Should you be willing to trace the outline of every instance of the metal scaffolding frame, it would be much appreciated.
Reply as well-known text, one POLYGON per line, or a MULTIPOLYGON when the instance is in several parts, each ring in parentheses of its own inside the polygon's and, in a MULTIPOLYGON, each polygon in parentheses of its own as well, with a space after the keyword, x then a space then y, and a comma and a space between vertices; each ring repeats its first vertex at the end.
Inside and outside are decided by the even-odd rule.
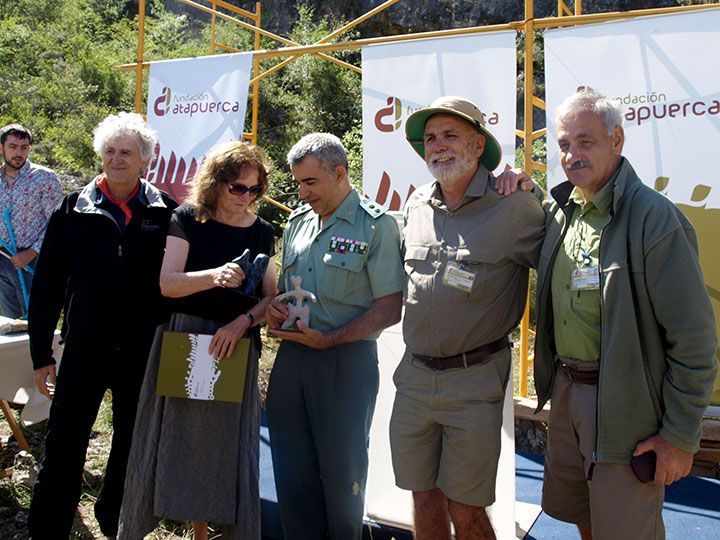
MULTIPOLYGON (((500 24, 335 42, 331 41, 401 0, 388 0, 370 11, 332 32, 314 44, 303 45, 265 30, 261 26, 261 3, 257 1, 255 12, 244 10, 220 0, 204 0, 210 7, 191 0, 178 0, 211 16, 211 35, 210 54, 215 54, 218 49, 228 52, 244 52, 233 47, 215 42, 215 32, 218 19, 234 23, 254 33, 253 77, 250 81, 252 89, 248 96, 252 98, 251 130, 242 135, 257 144, 258 122, 258 97, 260 81, 278 71, 293 61, 306 54, 314 54, 326 60, 358 73, 362 72, 361 68, 338 59, 327 53, 358 49, 368 45, 511 30, 524 33, 524 121, 522 130, 516 130, 516 135, 524 141, 524 167, 527 172, 537 171, 546 172, 546 163, 532 161, 532 142, 546 135, 546 128, 535 130, 533 124, 533 113, 535 107, 545 110, 545 102, 534 94, 533 52, 535 43, 534 34, 535 29, 556 28, 592 24, 617 20, 698 10, 720 7, 720 3, 591 14, 582 14, 582 0, 575 0, 572 9, 565 0, 557 0, 557 17, 534 18, 534 0, 524 0, 524 20, 500 24), (288 57, 265 72, 261 72, 260 59, 288 57), (277 49, 260 49, 261 35, 285 45, 277 49), (222 9, 249 20, 252 24, 232 15, 225 14, 222 9)), ((144 61, 144 26, 147 0, 139 0, 137 62, 118 66, 122 69, 134 71, 136 75, 135 110, 140 113, 143 109, 142 97, 143 71, 152 63, 144 61)), ((521 335, 520 348, 520 396, 527 397, 527 377, 532 357, 528 352, 530 331, 529 324, 529 290, 525 313, 520 324, 521 335)), ((289 211, 287 207, 265 196, 269 202, 289 211)))

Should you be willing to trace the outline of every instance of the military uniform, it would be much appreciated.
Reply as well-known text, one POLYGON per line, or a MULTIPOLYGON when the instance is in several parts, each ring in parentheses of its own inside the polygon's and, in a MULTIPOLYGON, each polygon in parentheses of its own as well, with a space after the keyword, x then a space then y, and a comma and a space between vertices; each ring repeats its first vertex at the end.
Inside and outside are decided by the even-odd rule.
MULTIPOLYGON (((378 387, 376 332, 362 340, 321 350, 311 348, 286 340, 280 346, 271 377, 268 399, 271 445, 277 492, 285 537, 295 540, 324 538, 361 539, 365 486, 368 462, 367 443, 378 387)), ((381 205, 361 198, 353 189, 324 224, 308 204, 291 213, 284 235, 280 283, 281 290, 291 290, 290 276, 302 277, 302 288, 316 294, 317 303, 310 302, 310 327, 323 332, 329 332, 354 320, 372 307, 376 299, 402 291, 404 283, 398 226, 381 205)))

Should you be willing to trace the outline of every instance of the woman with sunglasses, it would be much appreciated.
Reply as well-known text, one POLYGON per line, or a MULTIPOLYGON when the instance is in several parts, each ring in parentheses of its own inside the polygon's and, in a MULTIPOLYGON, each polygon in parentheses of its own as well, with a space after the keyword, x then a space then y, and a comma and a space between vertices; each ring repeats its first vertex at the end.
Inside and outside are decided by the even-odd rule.
POLYGON ((260 539, 259 458, 259 406, 257 380, 260 345, 259 325, 263 322, 266 307, 278 291, 274 263, 274 238, 272 226, 254 213, 255 203, 267 189, 269 164, 265 153, 261 148, 244 142, 232 141, 223 144, 207 156, 192 184, 187 201, 172 214, 160 278, 162 294, 175 300, 169 330, 213 335, 208 352, 221 361, 232 354, 239 338, 251 337, 242 404, 156 396, 156 389, 162 332, 157 332, 140 400, 125 488, 126 498, 122 508, 119 538, 138 539, 151 532, 160 518, 191 521, 195 540, 208 539, 208 522, 217 525, 224 539, 260 539), (270 256, 267 270, 250 297, 234 290, 245 283, 245 274, 238 264, 230 262, 248 249, 251 262, 261 253, 270 256))

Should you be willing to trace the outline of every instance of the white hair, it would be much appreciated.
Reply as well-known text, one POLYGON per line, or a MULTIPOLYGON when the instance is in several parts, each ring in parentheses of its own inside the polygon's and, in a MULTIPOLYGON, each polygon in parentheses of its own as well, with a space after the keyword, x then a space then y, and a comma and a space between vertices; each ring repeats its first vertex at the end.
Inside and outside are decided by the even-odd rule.
POLYGON ((93 146, 96 153, 101 157, 108 142, 120 136, 129 135, 133 135, 137 136, 140 148, 141 157, 143 161, 149 160, 153 155, 155 147, 157 143, 156 131, 148 125, 140 114, 132 112, 119 112, 118 114, 109 116, 100 122, 93 132, 94 136, 93 146))
POLYGON ((616 127, 622 127, 622 111, 615 101, 608 98, 589 88, 583 87, 575 93, 568 97, 557 107, 555 117, 556 122, 567 115, 582 111, 591 111, 598 115, 603 123, 606 131, 608 135, 612 134, 616 127))

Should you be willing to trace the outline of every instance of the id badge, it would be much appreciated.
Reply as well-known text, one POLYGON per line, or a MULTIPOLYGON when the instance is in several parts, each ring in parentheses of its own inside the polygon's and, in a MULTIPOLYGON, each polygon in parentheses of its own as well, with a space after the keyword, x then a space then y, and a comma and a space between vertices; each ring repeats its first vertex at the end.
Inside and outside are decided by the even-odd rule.
POLYGON ((471 292, 475 277, 475 273, 463 269, 461 266, 454 262, 448 262, 443 277, 443 284, 460 290, 466 292, 471 292))
POLYGON ((583 266, 572 271, 572 290, 576 291, 587 290, 595 290, 599 289, 600 282, 598 266, 593 265, 591 266, 583 266))

